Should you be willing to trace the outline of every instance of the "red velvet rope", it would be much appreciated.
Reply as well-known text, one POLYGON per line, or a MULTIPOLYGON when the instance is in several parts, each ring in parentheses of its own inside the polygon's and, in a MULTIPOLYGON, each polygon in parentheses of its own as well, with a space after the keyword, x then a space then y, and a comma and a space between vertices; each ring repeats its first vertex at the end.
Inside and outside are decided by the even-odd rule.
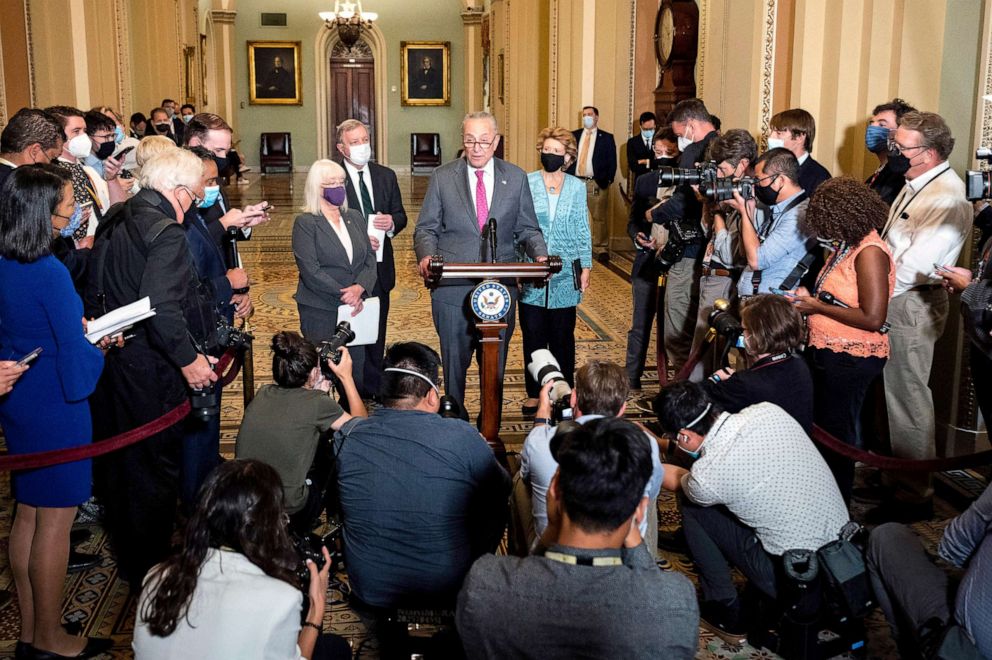
MULTIPOLYGON (((185 418, 191 409, 189 399, 159 417, 138 427, 101 441, 75 447, 22 454, 0 454, 0 471, 24 470, 44 467, 91 458, 124 448, 165 430, 185 418)), ((240 355, 229 350, 218 361, 216 369, 221 372, 233 363, 228 373, 217 379, 221 386, 228 384, 236 377, 241 364, 240 355)))

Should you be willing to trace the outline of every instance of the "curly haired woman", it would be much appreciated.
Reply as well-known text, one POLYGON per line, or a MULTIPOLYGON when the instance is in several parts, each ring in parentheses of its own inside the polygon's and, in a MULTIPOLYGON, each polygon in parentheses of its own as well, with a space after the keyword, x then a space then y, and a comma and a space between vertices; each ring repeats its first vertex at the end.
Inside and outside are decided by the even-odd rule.
MULTIPOLYGON (((818 237, 832 253, 817 277, 812 293, 802 288, 792 298, 797 308, 808 316, 807 356, 814 379, 814 422, 832 435, 853 446, 861 447, 859 418, 866 393, 871 381, 881 374, 889 353, 889 338, 882 332, 895 282, 895 268, 889 248, 877 233, 887 219, 888 209, 879 196, 865 185, 851 178, 835 178, 821 184, 809 202, 805 220, 808 232, 818 237), (824 302, 824 297, 827 292, 834 302, 824 302)), ((849 501, 855 469, 851 461, 832 455, 827 457, 845 499, 849 501)))

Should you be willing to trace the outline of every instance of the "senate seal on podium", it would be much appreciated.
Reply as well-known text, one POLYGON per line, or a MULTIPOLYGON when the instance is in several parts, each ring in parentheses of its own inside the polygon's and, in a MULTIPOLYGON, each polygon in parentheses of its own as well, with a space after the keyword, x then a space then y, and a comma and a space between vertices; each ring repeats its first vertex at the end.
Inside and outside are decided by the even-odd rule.
POLYGON ((484 281, 475 288, 471 296, 471 308, 474 314, 481 320, 487 322, 495 322, 501 320, 509 311, 511 303, 510 293, 506 286, 497 281, 484 281))

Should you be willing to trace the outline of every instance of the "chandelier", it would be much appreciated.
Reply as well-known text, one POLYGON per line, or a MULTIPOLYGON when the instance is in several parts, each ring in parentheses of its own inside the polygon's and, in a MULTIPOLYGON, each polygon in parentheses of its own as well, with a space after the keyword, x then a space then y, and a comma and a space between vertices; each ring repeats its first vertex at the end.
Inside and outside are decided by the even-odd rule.
POLYGON ((377 13, 363 11, 361 1, 335 0, 334 11, 319 12, 319 16, 324 22, 327 29, 337 28, 342 43, 350 49, 359 39, 362 29, 367 27, 378 18, 377 13))

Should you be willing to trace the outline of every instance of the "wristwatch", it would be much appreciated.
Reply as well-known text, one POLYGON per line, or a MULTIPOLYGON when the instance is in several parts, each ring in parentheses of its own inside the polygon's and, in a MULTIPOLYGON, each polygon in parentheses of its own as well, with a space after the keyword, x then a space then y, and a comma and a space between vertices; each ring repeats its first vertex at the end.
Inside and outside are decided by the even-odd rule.
POLYGON ((551 419, 542 417, 535 417, 533 421, 535 426, 539 424, 551 425, 551 419))

